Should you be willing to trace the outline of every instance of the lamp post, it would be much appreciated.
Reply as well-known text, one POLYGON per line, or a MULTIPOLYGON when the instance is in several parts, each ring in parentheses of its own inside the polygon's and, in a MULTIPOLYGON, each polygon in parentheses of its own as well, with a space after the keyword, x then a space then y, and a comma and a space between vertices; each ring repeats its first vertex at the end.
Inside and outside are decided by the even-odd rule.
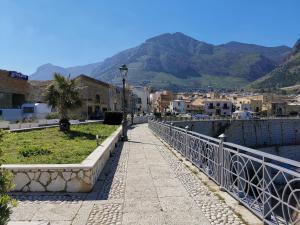
POLYGON ((126 141, 128 140, 127 133, 127 121, 126 108, 125 104, 126 100, 125 93, 125 84, 126 78, 128 71, 128 69, 126 65, 125 64, 119 67, 119 69, 122 77, 123 89, 123 113, 122 130, 122 135, 121 139, 122 141, 126 141))

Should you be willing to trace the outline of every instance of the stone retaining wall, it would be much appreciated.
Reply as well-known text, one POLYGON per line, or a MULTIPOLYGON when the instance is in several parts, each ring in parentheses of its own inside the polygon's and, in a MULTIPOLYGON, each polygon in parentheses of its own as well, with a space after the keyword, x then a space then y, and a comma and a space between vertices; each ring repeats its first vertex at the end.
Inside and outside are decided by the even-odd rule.
POLYGON ((99 176, 112 151, 114 151, 116 143, 117 143, 122 132, 122 127, 120 127, 98 147, 80 164, 31 164, 27 165, 19 164, 10 164, 2 165, 3 168, 12 172, 14 176, 13 180, 15 187, 13 191, 36 192, 87 192, 91 191, 99 176))

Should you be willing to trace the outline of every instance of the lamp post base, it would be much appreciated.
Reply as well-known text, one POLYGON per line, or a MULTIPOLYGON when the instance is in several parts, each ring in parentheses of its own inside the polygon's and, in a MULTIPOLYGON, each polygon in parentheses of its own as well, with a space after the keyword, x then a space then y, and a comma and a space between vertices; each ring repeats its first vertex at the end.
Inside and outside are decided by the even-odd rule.
POLYGON ((124 141, 128 141, 128 137, 127 136, 123 136, 122 134, 121 139, 121 141, 126 142, 124 141))

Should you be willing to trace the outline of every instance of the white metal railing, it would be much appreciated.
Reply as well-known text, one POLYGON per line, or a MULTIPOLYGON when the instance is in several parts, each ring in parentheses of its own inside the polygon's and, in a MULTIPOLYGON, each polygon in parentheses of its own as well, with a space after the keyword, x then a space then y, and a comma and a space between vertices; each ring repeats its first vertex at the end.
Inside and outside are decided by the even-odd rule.
POLYGON ((263 220, 264 224, 279 224, 300 225, 300 162, 281 157, 227 142, 223 138, 218 139, 214 138, 173 126, 170 124, 149 120, 148 124, 149 128, 172 147, 179 152, 199 169, 218 184, 221 188, 229 193, 241 203, 263 220))

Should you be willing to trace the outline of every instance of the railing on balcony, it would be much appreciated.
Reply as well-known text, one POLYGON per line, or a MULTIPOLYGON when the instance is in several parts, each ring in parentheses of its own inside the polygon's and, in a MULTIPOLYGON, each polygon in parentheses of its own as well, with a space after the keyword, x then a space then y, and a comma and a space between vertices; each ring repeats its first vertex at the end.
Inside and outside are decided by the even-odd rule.
POLYGON ((179 152, 216 183, 220 186, 221 189, 228 192, 242 204, 262 219, 265 224, 283 224, 300 225, 300 162, 288 159, 224 141, 224 138, 217 139, 197 133, 173 126, 170 124, 149 120, 149 128, 172 147, 179 152))

